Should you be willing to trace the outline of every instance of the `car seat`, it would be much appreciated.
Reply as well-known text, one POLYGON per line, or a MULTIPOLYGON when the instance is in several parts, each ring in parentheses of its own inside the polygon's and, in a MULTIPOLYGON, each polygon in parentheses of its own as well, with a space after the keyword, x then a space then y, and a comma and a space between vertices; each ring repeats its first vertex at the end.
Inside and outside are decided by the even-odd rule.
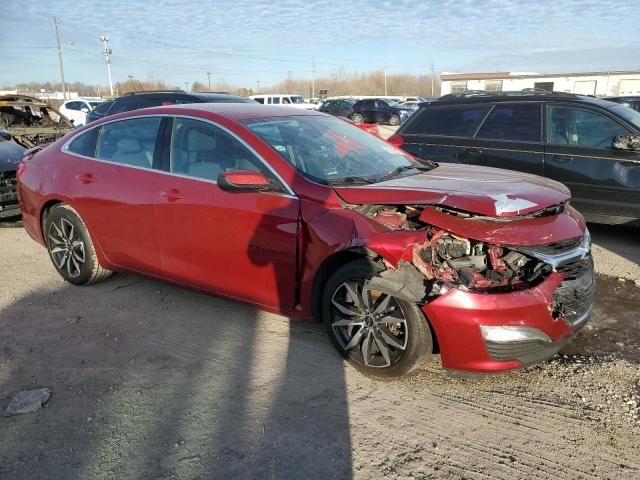
POLYGON ((149 152, 142 149, 140 142, 134 138, 120 138, 116 144, 116 149, 111 159, 114 162, 127 165, 149 168, 152 166, 152 159, 153 155, 149 152))

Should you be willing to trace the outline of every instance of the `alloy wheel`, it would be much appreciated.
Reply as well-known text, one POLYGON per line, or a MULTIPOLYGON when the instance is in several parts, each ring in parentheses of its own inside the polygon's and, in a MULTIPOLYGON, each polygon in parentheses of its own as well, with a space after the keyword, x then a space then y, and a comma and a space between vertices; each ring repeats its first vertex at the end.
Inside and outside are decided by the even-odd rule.
POLYGON ((86 259, 84 243, 73 224, 67 218, 61 218, 57 223, 52 221, 47 234, 50 253, 56 265, 61 272, 65 270, 70 278, 78 277, 81 273, 81 269, 84 264, 86 259))
POLYGON ((344 282, 338 286, 331 299, 332 317, 332 328, 335 335, 343 349, 350 354, 351 358, 368 367, 382 368, 390 366, 399 360, 406 350, 408 337, 407 323, 405 315, 396 299, 392 296, 384 293, 369 289, 368 280, 344 282))

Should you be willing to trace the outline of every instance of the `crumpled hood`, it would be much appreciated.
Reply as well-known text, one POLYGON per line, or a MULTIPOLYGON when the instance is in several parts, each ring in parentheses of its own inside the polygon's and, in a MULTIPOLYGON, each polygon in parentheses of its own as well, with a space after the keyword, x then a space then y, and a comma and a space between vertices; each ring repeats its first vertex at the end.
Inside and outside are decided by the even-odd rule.
POLYGON ((433 170, 415 175, 394 178, 384 182, 363 186, 334 187, 336 192, 345 202, 352 204, 440 205, 480 215, 495 217, 508 217, 527 214, 567 201, 570 197, 569 189, 560 183, 534 175, 494 168, 452 164, 442 164, 433 170))

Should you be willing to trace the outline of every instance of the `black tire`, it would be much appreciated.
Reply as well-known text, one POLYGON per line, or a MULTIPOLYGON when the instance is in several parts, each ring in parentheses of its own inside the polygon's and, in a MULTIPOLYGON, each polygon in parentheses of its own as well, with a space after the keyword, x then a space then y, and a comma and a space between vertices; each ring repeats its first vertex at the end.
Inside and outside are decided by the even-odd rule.
POLYGON ((389 124, 392 126, 397 126, 401 124, 400 118, 398 115, 392 114, 389 118, 389 124))
POLYGON ((383 268, 365 258, 346 263, 329 278, 322 295, 322 316, 324 325, 333 344, 340 354, 355 367, 367 375, 390 378, 406 375, 419 365, 432 350, 432 337, 428 323, 418 305, 383 294, 376 297, 377 292, 366 289, 366 281, 383 268), (367 296, 371 314, 364 318, 346 315, 339 310, 333 300, 343 307, 351 306, 354 313, 358 309, 356 304, 348 305, 346 297, 338 298, 348 289, 347 284, 363 286, 361 301, 367 296), (362 322, 361 326, 337 326, 336 323, 352 321, 362 322), (392 316, 404 317, 404 323, 391 324, 388 320, 392 316), (390 310, 375 314, 376 307, 380 307, 386 302, 390 310), (356 341, 355 346, 346 349, 358 334, 362 341, 356 341), (369 355, 369 361, 365 363, 364 344, 368 343, 366 350, 369 355), (395 348, 394 343, 403 344, 404 348, 395 348), (393 342, 385 341, 391 334, 393 342), (386 357, 382 352, 386 345, 386 357), (376 320, 377 315, 383 317, 376 320))
POLYGON ((353 122, 359 124, 364 123, 364 118, 362 114, 356 113, 357 114, 353 114, 352 119, 353 122))
POLYGON ((104 268, 99 264, 94 247, 86 227, 80 216, 70 205, 58 204, 51 208, 43 223, 43 234, 50 258, 56 269, 65 281, 77 285, 87 285, 99 282, 109 277, 113 272, 104 268))

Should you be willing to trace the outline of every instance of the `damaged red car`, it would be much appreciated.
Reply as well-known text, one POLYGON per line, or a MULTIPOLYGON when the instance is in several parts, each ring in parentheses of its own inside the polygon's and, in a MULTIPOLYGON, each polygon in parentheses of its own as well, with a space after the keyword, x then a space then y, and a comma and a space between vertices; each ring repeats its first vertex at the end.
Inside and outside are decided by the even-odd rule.
POLYGON ((18 172, 18 188, 24 226, 33 238, 46 247, 55 268, 65 280, 78 286, 104 280, 113 271, 129 271, 200 289, 293 317, 323 322, 333 344, 344 357, 366 373, 397 377, 410 371, 431 353, 439 353, 443 367, 453 373, 501 372, 548 359, 586 323, 592 307, 595 285, 589 235, 582 216, 569 205, 570 192, 561 184, 535 176, 492 168, 437 164, 413 158, 405 152, 345 122, 318 112, 239 104, 204 104, 156 107, 113 116, 73 132, 45 148, 30 150, 18 172))

